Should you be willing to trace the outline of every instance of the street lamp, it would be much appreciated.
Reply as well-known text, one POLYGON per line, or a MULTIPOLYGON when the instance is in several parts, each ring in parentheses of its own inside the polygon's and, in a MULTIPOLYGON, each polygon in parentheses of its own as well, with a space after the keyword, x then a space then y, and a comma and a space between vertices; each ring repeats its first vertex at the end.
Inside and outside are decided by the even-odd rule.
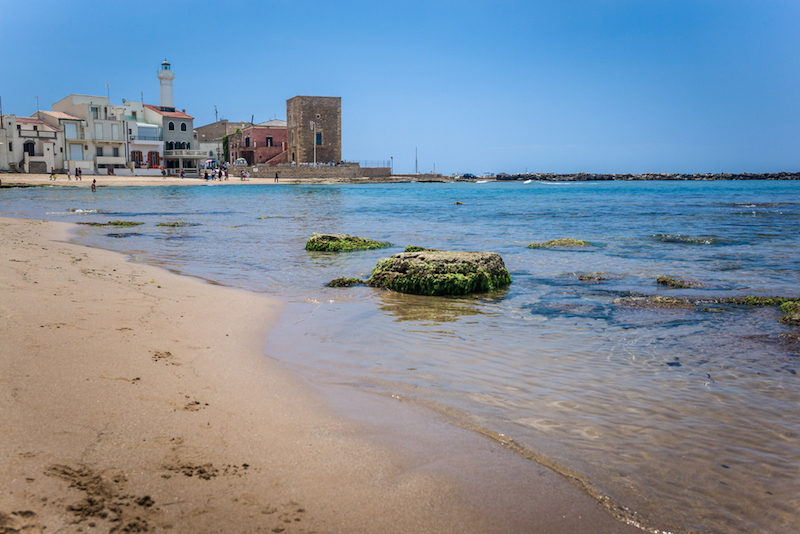
POLYGON ((311 121, 312 132, 313 154, 314 166, 316 166, 316 126, 315 121, 311 121))
POLYGON ((391 174, 393 175, 393 157, 390 157, 391 162, 390 173, 391 174))

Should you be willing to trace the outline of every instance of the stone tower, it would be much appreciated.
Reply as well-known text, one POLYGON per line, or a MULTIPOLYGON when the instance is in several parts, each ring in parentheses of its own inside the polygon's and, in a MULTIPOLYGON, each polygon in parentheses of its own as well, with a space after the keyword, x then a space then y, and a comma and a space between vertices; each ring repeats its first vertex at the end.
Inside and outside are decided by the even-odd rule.
POLYGON ((287 160, 291 163, 325 163, 341 161, 341 97, 298 96, 287 100, 287 127, 289 152, 287 160))
POLYGON ((174 108, 173 85, 173 81, 175 77, 174 73, 172 73, 170 64, 166 59, 162 62, 160 71, 157 76, 160 80, 160 106, 165 107, 174 108))

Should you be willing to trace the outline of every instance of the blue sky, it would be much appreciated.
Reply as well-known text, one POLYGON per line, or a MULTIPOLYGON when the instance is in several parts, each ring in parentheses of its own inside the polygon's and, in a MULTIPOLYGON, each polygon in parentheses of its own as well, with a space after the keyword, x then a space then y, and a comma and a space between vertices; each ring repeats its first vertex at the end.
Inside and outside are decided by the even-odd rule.
POLYGON ((51 1, 19 2, 0 0, 0 96, 4 112, 27 116, 36 111, 36 97, 44 110, 69 93, 106 95, 108 81, 112 103, 144 97, 145 103, 159 103, 158 67, 165 57, 173 64, 175 105, 195 117, 195 126, 213 122, 215 104, 222 119, 237 120, 286 118, 285 100, 297 95, 341 96, 343 157, 349 160, 394 159, 395 172, 414 172, 416 147, 420 172, 525 172, 761 172, 800 171, 800 1, 681 0, 471 1, 393 1, 215 2, 175 0, 168 2, 51 1))

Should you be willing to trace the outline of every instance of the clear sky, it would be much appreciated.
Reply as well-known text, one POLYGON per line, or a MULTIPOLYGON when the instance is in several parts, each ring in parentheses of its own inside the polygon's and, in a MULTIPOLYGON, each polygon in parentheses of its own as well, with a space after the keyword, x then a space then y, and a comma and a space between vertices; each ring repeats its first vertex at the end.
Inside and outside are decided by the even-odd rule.
POLYGON ((236 120, 286 118, 285 100, 297 95, 342 97, 342 150, 345 160, 394 160, 395 172, 414 172, 416 147, 420 172, 462 173, 571 172, 761 172, 800 171, 800 2, 796 0, 663 0, 391 1, 151 1, 0 1, 0 94, 3 112, 26 116, 36 112, 36 95, 43 110, 70 93, 110 95, 112 103, 143 98, 145 103, 159 104, 159 85, 156 73, 165 57, 173 64, 175 105, 195 117, 195 127, 215 121, 214 105, 223 119, 236 120))

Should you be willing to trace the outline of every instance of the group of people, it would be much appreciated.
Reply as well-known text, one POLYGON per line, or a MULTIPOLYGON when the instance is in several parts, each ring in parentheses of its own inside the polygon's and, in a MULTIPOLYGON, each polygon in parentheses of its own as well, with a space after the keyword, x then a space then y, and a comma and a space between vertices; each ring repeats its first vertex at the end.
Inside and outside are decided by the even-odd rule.
MULTIPOLYGON (((215 170, 212 168, 210 178, 208 171, 204 171, 204 180, 219 180, 221 181, 230 179, 229 177, 227 169, 224 170, 220 168, 215 170)), ((183 177, 183 170, 181 173, 181 177, 183 177)))
MULTIPOLYGON (((75 177, 76 181, 82 181, 82 173, 81 168, 76 168, 75 173, 75 177)), ((49 179, 53 181, 57 180, 58 175, 53 167, 51 167, 51 171, 49 179)), ((72 178, 71 171, 68 167, 67 169, 68 181, 71 181, 72 178)))

